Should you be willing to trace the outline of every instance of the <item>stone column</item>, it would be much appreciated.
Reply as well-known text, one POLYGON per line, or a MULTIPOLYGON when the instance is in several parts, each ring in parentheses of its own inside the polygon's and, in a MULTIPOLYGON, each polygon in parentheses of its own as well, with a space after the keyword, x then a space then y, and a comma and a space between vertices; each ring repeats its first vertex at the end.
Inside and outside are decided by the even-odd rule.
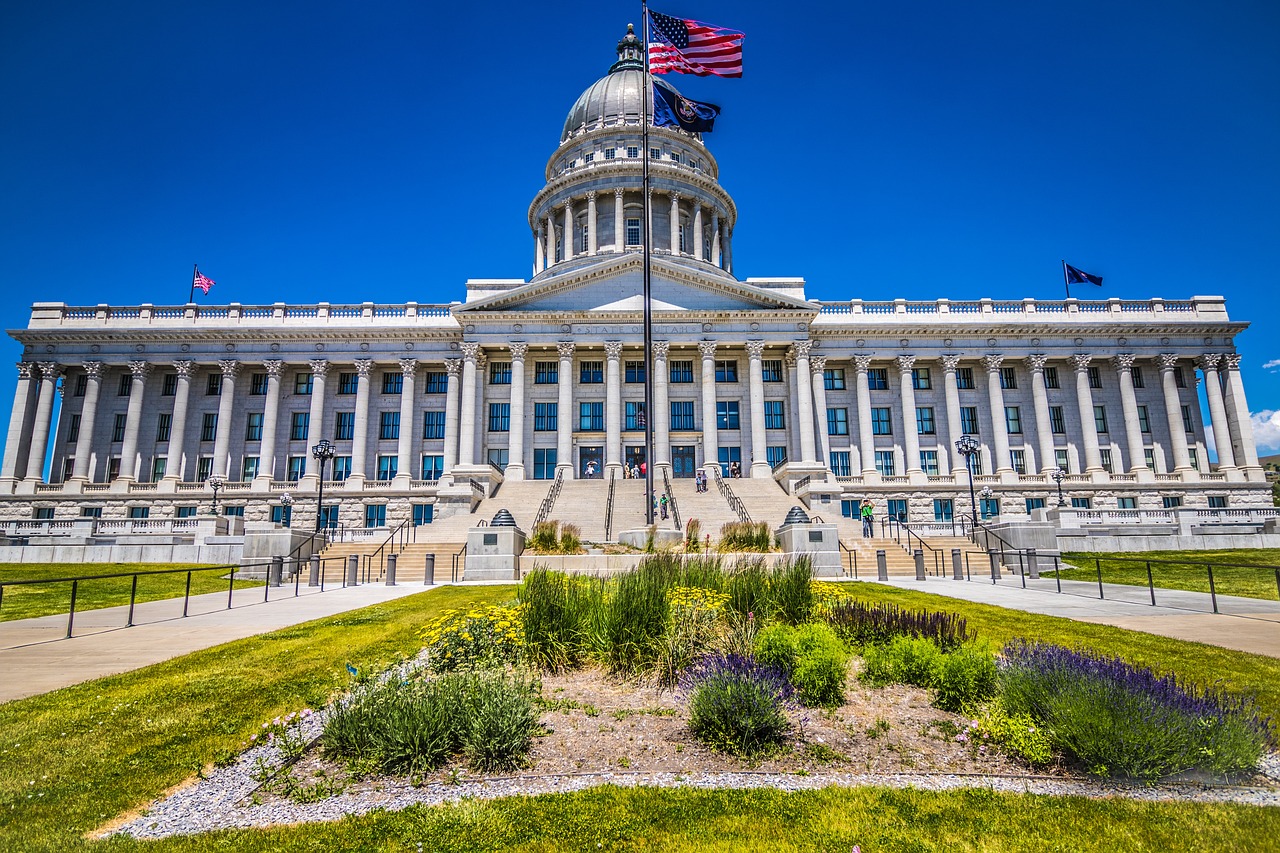
POLYGON ((954 476, 958 476, 961 471, 965 470, 965 459, 954 444, 962 436, 961 423, 961 412, 957 381, 957 370, 960 359, 958 355, 942 355, 946 424, 947 422, 946 445, 940 457, 940 463, 944 456, 950 460, 949 471, 954 476))
POLYGON ((1213 353, 1200 356, 1197 360, 1197 364, 1202 371, 1210 415, 1211 426, 1217 451, 1219 472, 1235 472, 1236 466, 1220 377, 1218 371, 1218 365, 1221 360, 1221 354, 1213 353))
POLYGON ((668 383, 668 367, 669 341, 653 341, 651 345, 653 377, 653 411, 646 414, 653 429, 655 466, 671 468, 670 445, 670 413, 668 383))
POLYGON ((41 362, 39 366, 39 387, 36 410, 26 471, 26 479, 33 480, 38 482, 43 480, 44 463, 52 424, 53 408, 53 400, 58 380, 62 374, 63 367, 53 362, 41 362))
POLYGON ((606 438, 605 469, 621 470, 622 465, 621 426, 622 416, 620 360, 623 345, 621 341, 608 341, 604 343, 606 358, 606 391, 605 414, 606 438))
POLYGON ((1181 402, 1174 373, 1180 359, 1175 353, 1162 353, 1157 358, 1161 373, 1161 381, 1174 461, 1174 472, 1186 476, 1195 471, 1191 464, 1186 435, 1181 414, 1181 402))
MULTIPOLYGON (((511 360, 510 409, 510 428, 508 442, 508 464, 504 473, 505 480, 525 480, 524 448, 525 418, 525 357, 527 350, 527 342, 514 342, 509 345, 511 360)), ((593 216, 588 216, 588 221, 593 223, 593 216)))
POLYGON ((1025 361, 1031 374, 1033 400, 1040 459, 1040 471, 1046 475, 1057 469, 1055 449, 1044 372, 1048 357, 1043 354, 1034 354, 1026 357, 1025 361))
POLYGON ((139 471, 138 443, 146 386, 146 380, 151 368, 149 363, 142 361, 133 361, 128 364, 131 372, 130 398, 128 402, 125 428, 122 445, 119 478, 138 481, 139 471))
POLYGON ((447 480, 446 485, 452 483, 452 469, 456 466, 458 459, 460 411, 460 390, 459 386, 462 362, 459 358, 449 358, 444 361, 447 377, 445 413, 445 434, 442 455, 442 480, 447 480))
POLYGON ((811 347, 811 341, 798 341, 792 344, 796 360, 797 398, 797 427, 800 431, 801 453, 801 463, 816 463, 815 428, 813 408, 813 393, 811 381, 809 352, 811 347))
POLYGON ((773 475, 767 460, 767 437, 765 424, 762 358, 767 343, 762 340, 753 340, 745 343, 749 359, 749 387, 752 446, 752 455, 750 476, 754 478, 768 478, 773 475))
MULTIPOLYGON (((235 381, 239 368, 237 360, 219 360, 219 367, 222 376, 219 399, 219 405, 211 470, 212 474, 229 477, 229 453, 231 438, 231 430, 235 401, 235 381)), ((122 458, 122 473, 125 464, 122 458)))
POLYGON ((351 472, 346 483, 346 488, 363 489, 363 483, 367 477, 367 453, 369 418, 370 376, 373 365, 372 359, 355 359, 354 364, 357 374, 357 389, 353 432, 351 472))
POLYGON ((811 382, 815 412, 813 416, 815 424, 821 456, 817 461, 830 470, 831 459, 830 438, 826 423, 827 401, 825 385, 825 366, 827 358, 815 356, 810 358, 811 382))
POLYGON ((1138 476, 1144 476, 1149 472, 1145 463, 1144 444, 1132 376, 1132 367, 1136 359, 1135 354, 1118 354, 1112 359, 1119 379, 1123 415, 1129 459, 1128 472, 1138 476))
POLYGON ((1094 417, 1093 400, 1088 375, 1088 367, 1093 355, 1081 353, 1073 355, 1071 359, 1075 367, 1077 402, 1085 452, 1085 473, 1098 474, 1103 472, 1096 422, 1094 417))
POLYGON ((717 211, 713 209, 712 214, 712 244, 711 248, 712 256, 711 260, 714 265, 718 267, 722 267, 722 259, 719 216, 717 211))
MULTIPOLYGON (((268 379, 267 394, 265 399, 262 435, 259 451, 259 464, 258 475, 255 479, 255 490, 269 490, 270 483, 276 479, 277 468, 275 461, 281 379, 283 364, 282 360, 266 360, 264 364, 268 379)), ((308 420, 308 440, 313 434, 311 424, 308 420)))
POLYGON ((680 231, 679 214, 679 193, 672 193, 670 197, 670 250, 672 255, 680 255, 679 240, 680 231))
POLYGON ((994 472, 998 475, 1009 475, 1013 474, 1009 449, 1009 441, 1000 371, 1004 355, 989 354, 983 357, 982 362, 987 371, 988 393, 991 410, 990 414, 993 431, 994 472))
POLYGON ((465 467, 473 465, 475 460, 475 438, 477 426, 476 384, 477 359, 480 350, 478 342, 463 342, 460 347, 463 353, 460 410, 460 423, 458 445, 457 465, 465 467))
POLYGON ((920 460, 919 435, 916 417, 916 404, 912 371, 917 357, 910 355, 903 355, 896 358, 900 375, 900 392, 902 400, 904 450, 907 476, 923 477, 923 472, 920 460))
POLYGON ((415 416, 419 410, 416 404, 416 375, 418 364, 416 358, 406 357, 398 359, 402 374, 400 417, 397 450, 397 474, 394 480, 394 489, 409 489, 411 480, 420 478, 420 467, 415 476, 414 456, 416 424, 415 416))
POLYGON ((855 355, 853 359, 856 375, 860 455, 864 481, 869 483, 878 482, 878 473, 875 467, 874 453, 875 449, 871 418, 871 402, 870 398, 868 372, 872 358, 867 355, 855 355))
POLYGON ((534 276, 545 268, 544 239, 543 230, 540 226, 534 233, 535 248, 534 276))
POLYGON ((703 209, 701 204, 695 202, 692 227, 694 240, 694 258, 701 261, 705 260, 703 242, 703 209))
POLYGON ((551 267, 556 261, 555 254, 555 228, 552 216, 549 213, 546 220, 545 231, 546 247, 545 252, 547 268, 551 267))
POLYGON ((1239 366, 1241 357, 1236 353, 1228 353, 1223 355, 1223 362, 1226 368, 1225 404, 1228 428, 1231 434, 1236 465, 1245 469, 1250 480, 1263 481, 1265 477, 1260 467, 1253 432, 1251 419, 1239 366))
POLYGON ((587 192, 588 208, 587 224, 588 234, 588 252, 591 256, 597 254, 598 248, 597 210, 596 201, 596 191, 592 190, 587 192))
MULTIPOLYGON (((305 485, 299 487, 308 489, 316 486, 322 473, 319 461, 311 455, 310 448, 324 438, 324 417, 327 373, 330 366, 329 361, 322 359, 317 359, 309 361, 309 366, 312 373, 312 388, 310 399, 308 425, 308 446, 305 456, 305 485)), ((331 473, 331 467, 327 473, 331 473)))
POLYGON ((87 377, 84 401, 81 411, 80 428, 73 463, 72 479, 85 482, 91 479, 90 462, 96 415, 100 397, 102 369, 102 361, 89 361, 83 365, 87 377))
POLYGON ((562 474, 563 479, 574 479, 577 469, 572 458, 572 436, 578 413, 573 410, 573 360, 575 345, 572 341, 557 342, 559 360, 558 377, 557 474, 562 474))
POLYGON ((620 188, 614 190, 614 251, 619 253, 625 250, 625 223, 624 190, 620 188))
POLYGON ((564 202, 563 226, 564 232, 563 242, 564 250, 564 260, 568 260, 572 259, 574 255, 573 236, 573 204, 571 199, 564 202))
POLYGON ((174 362, 177 377, 169 439, 166 460, 166 480, 175 483, 185 481, 185 461, 184 450, 191 377, 196 364, 188 359, 174 362))
POLYGON ((11 481, 24 477, 29 447, 23 447, 31 422, 30 398, 32 394, 32 384, 33 374, 38 386, 38 376, 33 362, 17 362, 18 378, 3 459, 3 467, 0 471, 0 478, 11 481))
POLYGON ((718 441, 716 411, 715 357, 717 342, 704 340, 699 343, 699 350, 701 354, 701 383, 704 461, 703 467, 708 470, 713 466, 718 467, 718 441))

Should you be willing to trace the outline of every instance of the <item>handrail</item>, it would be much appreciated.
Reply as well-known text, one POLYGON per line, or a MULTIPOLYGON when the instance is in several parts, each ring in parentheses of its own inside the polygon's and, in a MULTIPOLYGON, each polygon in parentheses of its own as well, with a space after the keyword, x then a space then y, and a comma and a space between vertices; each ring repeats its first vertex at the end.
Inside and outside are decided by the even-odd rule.
POLYGON ((731 509, 735 511, 741 523, 751 523, 752 519, 745 506, 728 485, 723 478, 718 467, 712 469, 716 480, 719 491, 728 503, 731 509))
POLYGON ((484 486, 483 486, 477 481, 472 478, 469 482, 473 491, 479 493, 483 500, 487 496, 487 492, 484 486))
MULTIPOLYGON (((381 577, 385 569, 385 556, 382 552, 400 535, 402 540, 400 550, 405 547, 405 530, 411 525, 412 519, 407 518, 390 531, 387 538, 379 545, 378 549, 371 554, 364 555, 365 569, 365 577, 368 578, 370 568, 374 558, 377 557, 379 562, 379 577, 381 577)), ((388 554, 395 553, 394 548, 386 553, 388 554)), ((415 529, 415 541, 416 539, 416 527, 415 529)))
POLYGON ((837 542, 839 549, 850 555, 849 565, 854 579, 858 579, 857 556, 857 550, 848 548, 837 536, 837 542))
POLYGON ((605 541, 611 541, 612 519, 613 513, 616 477, 616 469, 611 468, 609 471, 605 525, 605 541))
POLYGON ((459 570, 460 564, 465 575, 465 557, 467 550, 467 545, 464 543, 460 550, 452 555, 451 577, 452 581, 456 583, 460 580, 459 570))
POLYGON ((975 544, 987 551, 991 550, 989 538, 994 537, 1001 545, 1000 551, 1017 551, 1014 547, 996 532, 980 522, 974 523, 962 515, 961 520, 961 530, 975 544), (977 536, 979 528, 986 536, 986 541, 978 542, 977 536), (965 525, 966 520, 973 525, 972 529, 966 532, 965 525))
POLYGON ((300 553, 305 546, 309 544, 314 544, 315 537, 320 536, 324 539, 324 546, 320 549, 323 550, 329 543, 326 530, 322 528, 310 534, 284 558, 286 564, 293 563, 296 567, 300 562, 300 553))
MULTIPOLYGON (((933 554, 935 565, 935 575, 941 574, 941 568, 944 563, 941 550, 932 546, 910 527, 909 523, 901 519, 890 519, 890 525, 896 525, 902 530, 906 530, 908 535, 907 551, 912 552, 912 538, 923 550, 927 550, 933 554)), ((900 535, 896 541, 901 544, 900 535)))
POLYGON ((662 470, 664 489, 667 496, 670 510, 676 529, 683 530, 683 526, 677 504, 674 492, 672 490, 668 469, 664 466, 662 470))
POLYGON ((564 468, 557 468, 552 486, 541 503, 533 523, 534 528, 547 520, 560 492, 563 482, 564 468))

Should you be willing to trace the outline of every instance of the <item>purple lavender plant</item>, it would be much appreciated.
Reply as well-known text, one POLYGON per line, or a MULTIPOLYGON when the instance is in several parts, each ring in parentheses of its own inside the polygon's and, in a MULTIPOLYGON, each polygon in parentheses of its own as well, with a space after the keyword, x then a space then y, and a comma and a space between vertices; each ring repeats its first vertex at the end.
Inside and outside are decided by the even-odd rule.
POLYGON ((690 729, 698 738, 714 748, 741 755, 757 755, 778 747, 791 727, 784 711, 794 708, 794 690, 781 669, 759 664, 750 658, 739 655, 713 655, 701 659, 686 670, 678 683, 690 706, 690 729))

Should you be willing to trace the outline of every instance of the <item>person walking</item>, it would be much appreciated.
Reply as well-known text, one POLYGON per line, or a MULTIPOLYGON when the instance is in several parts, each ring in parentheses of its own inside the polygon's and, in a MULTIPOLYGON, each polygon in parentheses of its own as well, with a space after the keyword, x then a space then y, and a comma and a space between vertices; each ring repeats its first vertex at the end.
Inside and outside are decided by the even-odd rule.
POLYGON ((668 497, 664 492, 659 499, 660 511, 660 517, 664 520, 668 519, 668 497))
POLYGON ((639 468, 639 473, 641 478, 645 478, 647 475, 647 462, 641 461, 639 468))
POLYGON ((872 538, 874 531, 874 514, 873 505, 869 498, 864 498, 860 506, 860 516, 862 523, 862 532, 863 538, 872 538))

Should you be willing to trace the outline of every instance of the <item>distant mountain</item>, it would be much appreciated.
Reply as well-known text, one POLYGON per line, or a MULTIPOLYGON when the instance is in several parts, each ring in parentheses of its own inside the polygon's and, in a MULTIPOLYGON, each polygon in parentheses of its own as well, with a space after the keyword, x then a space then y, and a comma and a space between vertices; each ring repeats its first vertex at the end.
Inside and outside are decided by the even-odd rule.
POLYGON ((1280 454, 1275 454, 1273 455, 1260 457, 1259 460, 1260 464, 1265 468, 1271 467, 1280 468, 1280 454))

